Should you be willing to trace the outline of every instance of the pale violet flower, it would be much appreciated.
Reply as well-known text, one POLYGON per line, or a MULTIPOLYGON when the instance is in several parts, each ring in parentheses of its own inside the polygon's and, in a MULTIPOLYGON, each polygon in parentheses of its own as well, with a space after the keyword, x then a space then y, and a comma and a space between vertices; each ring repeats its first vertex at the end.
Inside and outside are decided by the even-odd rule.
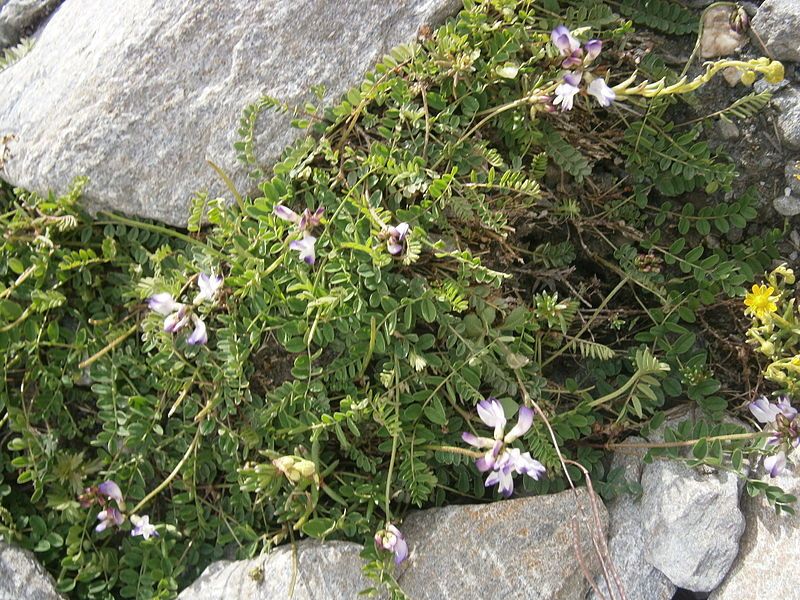
POLYGON ((763 463, 765 469, 773 478, 777 476, 782 472, 786 465, 786 457, 785 452, 781 451, 765 458, 763 463))
POLYGON ((502 405, 493 397, 479 402, 477 407, 478 415, 485 424, 493 429, 493 438, 480 437, 468 432, 462 433, 462 440, 475 447, 488 450, 485 455, 476 460, 476 467, 482 472, 491 471, 485 482, 486 488, 498 484, 498 491, 505 496, 510 496, 513 491, 513 475, 524 474, 538 480, 545 472, 544 465, 532 458, 529 452, 522 453, 519 449, 508 446, 528 431, 532 425, 534 414, 533 410, 524 406, 520 407, 517 424, 506 434, 505 429, 507 422, 502 405))
POLYGON ((562 111, 567 111, 573 109, 574 97, 579 91, 579 85, 582 77, 582 73, 567 73, 563 79, 564 81, 555 88, 555 97, 553 101, 553 105, 560 105, 562 111))
POLYGON ((207 343, 208 339, 206 326, 202 319, 196 315, 191 315, 191 319, 194 325, 194 330, 187 338, 187 343, 191 345, 203 345, 207 343))
POLYGON ((177 332, 188 323, 189 319, 187 306, 185 304, 175 301, 171 294, 165 292, 152 295, 148 300, 148 305, 150 309, 159 314, 165 316, 163 327, 164 331, 171 333, 177 332))
POLYGON ((800 419, 797 419, 798 411, 794 408, 786 397, 782 397, 775 403, 769 402, 767 398, 762 396, 749 404, 749 410, 760 423, 774 425, 774 430, 766 441, 768 447, 777 447, 781 448, 778 452, 765 458, 763 462, 765 470, 773 477, 781 473, 786 465, 786 450, 800 446, 800 419))
POLYGON ((301 216, 284 205, 278 204, 273 209, 275 215, 283 220, 291 222, 298 226, 298 230, 303 231, 308 230, 320 224, 322 216, 324 212, 323 206, 318 208, 312 213, 309 209, 305 209, 301 216))
POLYGON ((394 525, 390 524, 384 530, 378 531, 375 535, 375 542, 377 547, 393 553, 395 564, 400 564, 408 557, 408 546, 402 533, 394 525))
POLYGON ((395 256, 399 255, 404 251, 407 237, 410 227, 408 223, 403 222, 395 226, 390 226, 386 228, 387 242, 387 246, 389 253, 395 256))
POLYGON ((130 520, 133 527, 131 534, 133 536, 141 536, 146 540, 154 536, 158 537, 158 533, 154 525, 149 522, 149 515, 138 516, 136 515, 131 515, 130 520))
POLYGON ((200 273, 197 280, 197 284, 200 291, 196 296, 193 304, 198 305, 205 301, 214 302, 216 296, 223 283, 223 277, 212 274, 200 273))
POLYGON ((97 488, 98 492, 109 500, 114 500, 120 508, 124 510, 125 506, 123 495, 120 488, 116 482, 112 480, 106 480, 98 485, 97 488))
POLYGON ((289 246, 291 250, 298 251, 300 259, 304 260, 307 264, 312 265, 315 263, 315 243, 317 238, 311 235, 306 231, 302 239, 292 241, 289 246))
POLYGON ((597 39, 592 39, 587 42, 584 46, 586 56, 584 64, 588 64, 598 57, 601 52, 602 48, 602 41, 597 39))
POLYGON ((148 300, 148 305, 150 309, 159 314, 166 316, 175 312, 185 305, 175 301, 171 294, 163 292, 151 296, 148 300))
POLYGON ((762 424, 775 423, 778 414, 783 414, 788 420, 793 420, 797 414, 797 410, 792 407, 787 398, 781 398, 777 404, 771 403, 766 397, 762 396, 749 404, 749 409, 756 419, 762 424))
POLYGON ((570 56, 577 50, 580 48, 580 43, 573 35, 572 37, 570 30, 565 25, 559 25, 551 31, 551 41, 562 56, 570 56))
POLYGON ((97 514, 97 519, 101 522, 95 527, 95 531, 100 532, 104 531, 109 526, 120 526, 124 521, 124 516, 118 509, 109 507, 97 514))
POLYGON ((592 80, 587 89, 588 94, 593 96, 601 106, 606 107, 610 106, 612 102, 616 99, 616 93, 606 83, 604 79, 600 78, 596 78, 592 80))

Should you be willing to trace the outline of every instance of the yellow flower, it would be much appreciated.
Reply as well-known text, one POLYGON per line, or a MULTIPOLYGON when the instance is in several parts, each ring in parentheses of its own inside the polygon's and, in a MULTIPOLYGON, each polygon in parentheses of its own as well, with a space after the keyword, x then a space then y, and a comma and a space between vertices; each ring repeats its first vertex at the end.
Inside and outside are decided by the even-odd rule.
POLYGON ((752 292, 746 294, 744 301, 746 307, 745 314, 750 314, 762 320, 768 315, 777 311, 777 306, 775 303, 775 298, 772 294, 776 290, 771 286, 753 284, 752 288, 752 292))

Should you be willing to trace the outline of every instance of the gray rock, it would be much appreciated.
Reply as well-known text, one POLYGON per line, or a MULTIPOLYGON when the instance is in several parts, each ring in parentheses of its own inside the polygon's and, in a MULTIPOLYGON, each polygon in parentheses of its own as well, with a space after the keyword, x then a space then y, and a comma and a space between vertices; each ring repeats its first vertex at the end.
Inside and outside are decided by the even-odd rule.
MULTIPOLYGON (((589 587, 577 560, 574 545, 573 517, 579 512, 578 505, 590 516, 588 491, 580 489, 577 500, 570 490, 557 494, 509 500, 486 505, 456 506, 427 510, 409 515, 402 527, 410 548, 410 555, 399 578, 402 589, 414 600, 482 600, 486 598, 516 600, 581 600, 589 587)), ((578 545, 584 564, 593 577, 598 577, 600 566, 585 526, 581 524, 578 545)), ((607 524, 607 512, 600 502, 603 537, 607 524)))
POLYGON ((648 543, 645 555, 647 562, 662 572, 677 586, 696 592, 709 592, 718 586, 731 567, 738 552, 738 542, 744 530, 745 522, 739 507, 740 486, 738 477, 728 472, 702 473, 676 461, 655 461, 644 470, 642 478, 643 494, 641 504, 643 529, 648 543))
POLYGON ((53 10, 62 0, 7 0, 0 2, 0 48, 14 45, 23 37, 43 18, 53 10))
MULTIPOLYGON (((306 100, 310 85, 325 84, 330 103, 355 84, 393 46, 413 40, 421 25, 436 25, 459 9, 461 0, 398 0, 384 3, 374 0, 206 0, 199 2, 148 0, 116 0, 111 9, 107 0, 66 0, 48 21, 32 51, 0 74, 0 135, 16 134, 3 177, 12 183, 41 192, 66 189, 75 176, 86 175, 91 179, 83 197, 90 209, 110 208, 175 224, 185 224, 190 198, 197 189, 207 189, 212 197, 231 195, 206 163, 207 158, 223 167, 243 193, 250 183, 232 148, 243 109, 265 93, 294 104, 306 100)), ((304 134, 289 129, 287 117, 268 112, 259 118, 259 139, 270 142, 255 151, 264 165, 272 164, 286 145, 304 134)))
POLYGON ((800 61, 800 19, 800 0, 764 0, 752 22, 752 29, 773 57, 778 60, 793 61, 800 61))
POLYGON ((789 217, 800 214, 800 196, 793 195, 790 188, 786 188, 785 194, 774 199, 773 204, 774 209, 781 215, 789 217))
POLYGON ((179 600, 276 600, 280 599, 305 600, 356 600, 360 591, 373 585, 360 574, 363 561, 360 557, 361 546, 353 543, 335 541, 322 543, 306 540, 296 544, 296 571, 292 548, 288 546, 282 546, 265 555, 255 559, 242 561, 219 561, 211 564, 197 580, 179 595, 179 600))
MULTIPOLYGON (((710 596, 709 600, 730 600, 771 598, 782 599, 796 598, 800 589, 800 571, 794 568, 800 559, 800 515, 777 514, 761 494, 755 498, 746 496, 742 502, 747 524, 740 546, 740 553, 728 576, 719 588, 710 596)), ((800 471, 796 466, 800 460, 800 453, 795 451, 785 472, 774 479, 764 475, 762 479, 796 496, 800 496, 800 471)))
POLYGON ((0 540, 0 600, 62 600, 61 596, 55 591, 53 579, 38 562, 31 552, 24 550, 0 540))
POLYGON ((793 148, 800 148, 800 90, 792 87, 788 87, 772 99, 773 105, 777 107, 779 112, 776 123, 782 139, 787 145, 793 148))
MULTIPOLYGON (((677 588, 665 575, 645 561, 645 553, 649 542, 643 531, 641 500, 628 495, 621 495, 607 504, 609 515, 609 538, 608 545, 612 561, 628 600, 671 600, 677 588)), ((615 452, 611 468, 623 468, 624 478, 630 482, 639 484, 645 464, 641 461, 646 451, 642 449, 620 449, 615 452)), ((598 600, 617 597, 610 593, 604 578, 595 581, 602 595, 598 597, 592 590, 586 600, 598 600)), ((625 442, 640 443, 646 441, 637 437, 631 437, 625 442)))

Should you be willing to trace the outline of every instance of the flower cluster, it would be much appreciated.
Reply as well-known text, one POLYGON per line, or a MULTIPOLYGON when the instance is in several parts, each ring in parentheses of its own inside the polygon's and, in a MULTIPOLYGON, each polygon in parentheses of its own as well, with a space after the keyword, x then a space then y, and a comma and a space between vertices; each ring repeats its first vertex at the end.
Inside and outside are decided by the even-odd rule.
POLYGON ((780 265, 768 274, 765 282, 754 285, 744 298, 744 313, 752 318, 752 323, 747 332, 748 340, 770 361, 763 372, 765 378, 781 387, 781 391, 793 395, 800 394, 800 341, 796 333, 800 328, 800 311, 796 305, 795 295, 791 287, 795 282, 794 272, 785 265, 780 265))
POLYGON ((531 456, 529 452, 522 453, 518 448, 508 446, 527 432, 531 427, 534 416, 533 410, 527 407, 520 407, 518 422, 507 434, 504 430, 507 423, 502 405, 495 398, 491 397, 478 403, 477 409, 480 419, 488 426, 494 429, 493 438, 479 437, 468 432, 462 433, 462 440, 475 447, 487 450, 486 454, 475 462, 480 472, 489 472, 485 482, 486 488, 498 484, 498 491, 506 498, 513 493, 514 485, 513 478, 514 474, 525 474, 537 480, 545 473, 545 467, 531 456))
POLYGON ((297 483, 303 479, 309 478, 315 474, 316 470, 315 463, 309 460, 294 456, 288 455, 277 458, 272 461, 273 466, 284 475, 293 483, 297 483))
MULTIPOLYGON (((149 308, 155 312, 165 317, 163 327, 164 331, 170 333, 176 333, 192 322, 194 329, 187 339, 187 343, 191 345, 199 345, 206 344, 208 340, 207 331, 205 323, 192 309, 189 305, 176 301, 171 294, 164 292, 151 296, 148 301, 149 308)), ((223 277, 201 273, 196 280, 199 290, 193 301, 193 306, 197 306, 205 302, 215 303, 217 294, 223 283, 223 277)))
POLYGON ((300 259, 312 266, 315 262, 315 245, 317 238, 311 235, 310 231, 321 223, 324 207, 319 207, 313 212, 307 208, 300 215, 283 205, 279 204, 274 207, 274 214, 281 219, 293 223, 295 226, 294 231, 290 232, 290 237, 298 235, 302 235, 301 239, 294 239, 290 242, 289 246, 291 250, 298 251, 300 259))
POLYGON ((551 32, 551 41, 563 59, 560 66, 568 71, 563 77, 562 82, 555 89, 554 105, 560 105, 562 111, 572 110, 574 103, 574 98, 580 91, 580 84, 584 78, 587 82, 586 92, 595 98, 599 105, 607 108, 616 98, 616 92, 607 85, 604 79, 591 74, 585 69, 600 55, 602 48, 602 41, 595 39, 589 40, 582 48, 579 41, 574 37, 566 26, 560 25, 551 32), (577 66, 579 70, 569 71, 577 66))
POLYGON ((376 546, 381 549, 388 551, 394 554, 394 559, 396 566, 401 563, 408 557, 408 546, 403 535, 398 528, 392 524, 388 524, 386 528, 377 532, 374 537, 376 546))
MULTIPOLYGON (((96 503, 103 509, 98 513, 97 518, 99 522, 94 531, 101 532, 110 527, 118 527, 124 524, 126 504, 121 490, 118 484, 112 480, 106 480, 98 485, 87 488, 79 497, 79 501, 82 507, 88 508, 96 503), (111 505, 112 500, 117 506, 111 505)), ((145 539, 158 535, 155 526, 149 523, 149 515, 139 516, 134 514, 129 517, 133 527, 131 536, 141 536, 145 539)))
POLYGON ((779 399, 777 403, 772 403, 762 396, 749 405, 750 411, 761 424, 770 424, 774 425, 774 431, 767 440, 767 446, 781 448, 778 452, 764 459, 764 467, 771 477, 775 477, 782 472, 786 464, 786 451, 799 446, 800 442, 800 422, 797 418, 798 412, 785 397, 779 399))

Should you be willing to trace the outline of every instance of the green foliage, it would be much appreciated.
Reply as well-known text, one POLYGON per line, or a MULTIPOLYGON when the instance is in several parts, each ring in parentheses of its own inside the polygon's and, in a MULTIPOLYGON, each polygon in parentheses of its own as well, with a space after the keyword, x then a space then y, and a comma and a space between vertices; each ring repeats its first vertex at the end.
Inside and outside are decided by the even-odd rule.
POLYGON ((34 43, 34 38, 26 37, 15 45, 11 47, 3 49, 0 55, 0 71, 4 70, 18 61, 26 55, 33 47, 34 43))
MULTIPOLYGON (((601 452, 591 446, 646 423, 681 398, 718 417, 731 395, 714 346, 718 327, 710 316, 776 256, 777 233, 733 244, 724 236, 755 219, 756 194, 734 194, 734 166, 702 139, 702 129, 673 125, 667 100, 636 100, 631 110, 603 109, 579 96, 572 113, 552 113, 535 97, 559 78, 560 63, 542 32, 560 23, 557 10, 603 39, 607 48, 593 66, 620 78, 637 68, 626 48, 631 27, 602 2, 535 3, 497 0, 471 3, 427 40, 396 48, 334 107, 294 106, 266 97, 244 111, 236 148, 260 192, 231 204, 197 193, 185 232, 114 215, 93 223, 77 206, 81 186, 61 198, 3 190, 0 218, 5 229, 0 264, 0 339, 4 352, 0 420, 5 438, 0 486, 0 532, 33 551, 58 579, 59 590, 78 598, 169 598, 222 555, 245 557, 301 536, 365 541, 366 573, 396 597, 402 597, 388 558, 371 546, 373 533, 411 508, 496 498, 463 448, 461 432, 487 433, 473 410, 478 400, 495 395, 510 416, 521 404, 537 403, 552 426, 561 454, 582 464, 608 495, 630 487, 604 471, 601 452), (200 273, 224 274, 224 287, 213 302, 191 305, 208 327, 208 345, 189 345, 185 333, 165 333, 163 316, 147 309, 145 298, 164 291, 189 304, 200 273), (131 538, 129 523, 97 534, 93 529, 98 507, 81 507, 76 494, 110 477, 119 483, 129 504, 159 526, 160 539, 131 538), (313 135, 288 148, 268 176, 263 170, 256 141, 260 114, 280 110, 313 135), (310 267, 290 246, 303 232, 274 214, 279 204, 298 212, 324 207, 323 221, 313 229, 317 261, 310 267), (389 225, 410 224, 399 255, 388 252, 389 225)), ((556 448, 542 418, 516 443, 547 466, 548 479, 518 481, 530 493, 557 491, 568 486, 556 448)), ((661 29, 678 32, 685 17, 660 2, 661 29)), ((664 64, 650 59, 647 68, 673 78, 664 64)))
POLYGON ((646 26, 664 33, 681 35, 698 32, 698 19, 696 14, 673 0, 620 0, 619 9, 622 14, 632 19, 634 23, 646 26))

